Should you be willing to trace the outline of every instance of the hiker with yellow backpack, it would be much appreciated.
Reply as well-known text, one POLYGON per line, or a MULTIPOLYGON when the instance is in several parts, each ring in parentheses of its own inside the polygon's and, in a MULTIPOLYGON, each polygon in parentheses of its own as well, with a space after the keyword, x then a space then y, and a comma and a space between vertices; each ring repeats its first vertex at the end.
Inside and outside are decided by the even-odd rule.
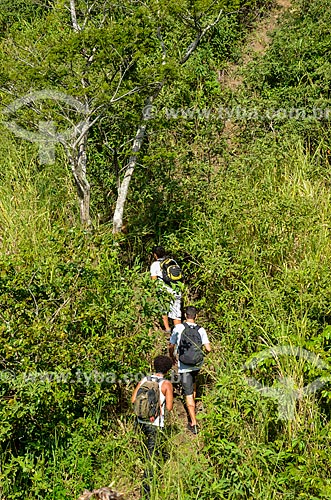
POLYGON ((164 329, 170 338, 171 330, 169 323, 169 319, 173 320, 174 325, 181 324, 181 299, 182 295, 181 291, 182 287, 181 281, 182 277, 182 272, 180 267, 175 260, 167 255, 164 248, 161 246, 153 246, 152 253, 154 260, 150 267, 150 273, 152 280, 156 280, 157 294, 159 299, 164 329))

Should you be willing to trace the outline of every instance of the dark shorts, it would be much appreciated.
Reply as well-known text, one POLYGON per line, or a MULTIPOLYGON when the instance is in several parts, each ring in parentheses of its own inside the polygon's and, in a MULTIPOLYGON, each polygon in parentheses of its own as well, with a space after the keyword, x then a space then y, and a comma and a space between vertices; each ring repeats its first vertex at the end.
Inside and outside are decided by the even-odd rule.
POLYGON ((196 370, 192 371, 179 374, 181 383, 182 384, 183 392, 185 396, 189 396, 193 394, 194 384, 199 373, 199 370, 196 370))

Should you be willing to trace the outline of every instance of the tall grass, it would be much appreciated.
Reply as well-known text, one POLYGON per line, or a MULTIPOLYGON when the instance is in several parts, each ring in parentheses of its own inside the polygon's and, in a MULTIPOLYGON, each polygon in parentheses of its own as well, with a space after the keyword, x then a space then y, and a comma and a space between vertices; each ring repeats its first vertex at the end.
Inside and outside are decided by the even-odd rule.
POLYGON ((49 240, 49 236, 55 226, 62 227, 69 227, 78 223, 75 219, 75 193, 70 174, 66 167, 66 163, 60 150, 55 165, 40 165, 36 156, 26 143, 18 145, 4 133, 5 140, 1 143, 0 165, 1 171, 0 202, 0 223, 2 235, 2 249, 4 253, 18 253, 30 251, 30 256, 38 257, 45 248, 45 242, 49 240))

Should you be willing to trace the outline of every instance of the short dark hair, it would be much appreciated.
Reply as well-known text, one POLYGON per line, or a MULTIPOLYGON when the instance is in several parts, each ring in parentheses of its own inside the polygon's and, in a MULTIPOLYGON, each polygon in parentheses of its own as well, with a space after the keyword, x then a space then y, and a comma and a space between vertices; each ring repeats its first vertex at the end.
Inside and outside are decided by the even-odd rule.
POLYGON ((185 310, 185 312, 186 318, 191 319, 195 319, 196 315, 197 315, 197 311, 195 307, 193 306, 187 306, 185 310))
POLYGON ((156 373, 160 373, 165 374, 171 369, 173 363, 170 357, 162 355, 158 355, 154 360, 154 368, 156 372, 156 373))
POLYGON ((152 250, 152 252, 154 255, 155 253, 158 258, 162 258, 165 257, 166 253, 164 247, 160 246, 154 246, 152 250))

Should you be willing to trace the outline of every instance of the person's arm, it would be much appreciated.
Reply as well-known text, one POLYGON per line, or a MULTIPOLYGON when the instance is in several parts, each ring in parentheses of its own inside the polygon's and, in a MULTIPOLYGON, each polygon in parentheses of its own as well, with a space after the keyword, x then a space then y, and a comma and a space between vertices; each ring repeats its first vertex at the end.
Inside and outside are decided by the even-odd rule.
POLYGON ((207 354, 211 352, 211 347, 206 331, 202 326, 199 330, 199 332, 201 336, 202 343, 207 354))
POLYGON ((176 362, 176 357, 174 355, 175 344, 171 344, 170 342, 169 347, 169 356, 172 360, 174 365, 176 362))
POLYGON ((166 410, 170 412, 173 408, 173 387, 171 382, 169 381, 164 381, 162 385, 162 389, 164 389, 164 392, 162 391, 165 396, 165 404, 166 410))
POLYGON ((141 384, 141 382, 139 382, 136 387, 132 395, 131 402, 134 403, 136 399, 137 393, 141 384))
POLYGON ((207 353, 210 353, 211 352, 211 348, 210 343, 206 343, 205 345, 204 343, 204 347, 207 353))

